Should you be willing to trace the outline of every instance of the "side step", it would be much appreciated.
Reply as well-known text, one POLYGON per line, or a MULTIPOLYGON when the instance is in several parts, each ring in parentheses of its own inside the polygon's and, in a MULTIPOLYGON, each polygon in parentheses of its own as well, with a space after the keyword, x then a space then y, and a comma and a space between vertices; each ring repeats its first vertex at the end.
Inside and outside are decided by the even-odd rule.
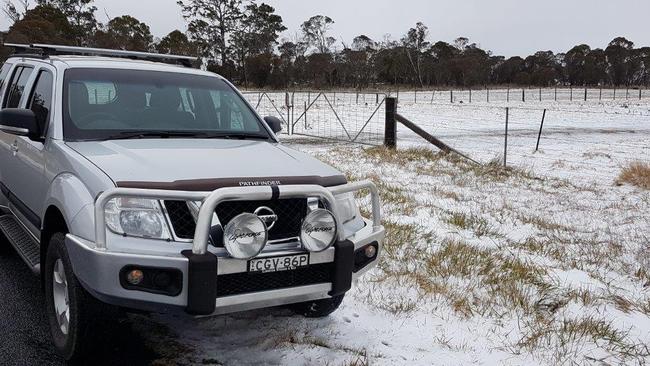
POLYGON ((40 246, 19 222, 11 215, 0 216, 0 230, 8 240, 14 247, 22 259, 29 265, 31 270, 36 274, 40 273, 40 246))

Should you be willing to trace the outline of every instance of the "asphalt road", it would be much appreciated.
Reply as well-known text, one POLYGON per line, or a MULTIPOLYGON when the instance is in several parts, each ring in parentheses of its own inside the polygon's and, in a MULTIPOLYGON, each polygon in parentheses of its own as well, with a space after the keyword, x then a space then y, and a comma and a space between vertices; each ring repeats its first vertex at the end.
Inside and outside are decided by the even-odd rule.
MULTIPOLYGON (((48 326, 44 308, 44 296, 41 290, 39 278, 32 273, 6 241, 0 234, 0 365, 6 366, 21 365, 62 365, 66 363, 55 354, 51 344, 48 326)), ((136 332, 128 321, 122 321, 114 334, 106 335, 107 344, 111 345, 98 351, 92 361, 92 365, 146 365, 157 358, 156 354, 147 347, 142 336, 136 332)))

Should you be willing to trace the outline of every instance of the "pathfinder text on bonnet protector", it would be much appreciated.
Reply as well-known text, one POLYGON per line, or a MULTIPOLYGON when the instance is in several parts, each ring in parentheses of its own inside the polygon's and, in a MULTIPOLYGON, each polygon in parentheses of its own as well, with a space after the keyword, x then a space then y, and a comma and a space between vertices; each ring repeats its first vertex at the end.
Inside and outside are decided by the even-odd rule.
POLYGON ((376 265, 385 233, 381 224, 377 188, 369 181, 349 183, 337 170, 305 154, 280 145, 276 136, 283 124, 277 117, 261 119, 230 83, 218 75, 186 67, 194 60, 188 57, 47 45, 11 45, 20 53, 10 57, 1 69, 0 154, 0 230, 34 272, 40 273, 45 288, 47 312, 55 347, 66 359, 76 359, 88 354, 102 334, 101 327, 111 325, 117 307, 150 311, 179 311, 202 316, 284 305, 307 317, 325 316, 336 310, 355 279, 376 265), (371 192, 372 219, 363 218, 355 201, 355 192, 362 190, 371 192))

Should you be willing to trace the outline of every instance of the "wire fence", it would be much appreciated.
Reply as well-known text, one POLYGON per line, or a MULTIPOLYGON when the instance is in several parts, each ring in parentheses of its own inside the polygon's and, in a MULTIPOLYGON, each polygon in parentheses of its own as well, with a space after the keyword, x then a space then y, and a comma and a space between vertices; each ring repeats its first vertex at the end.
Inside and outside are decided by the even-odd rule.
MULTIPOLYGON (((582 178, 586 174, 596 179, 611 179, 620 172, 621 168, 635 161, 650 162, 650 117, 648 105, 640 105, 636 110, 623 106, 611 106, 608 110, 544 108, 438 104, 430 105, 419 105, 413 104, 400 106, 400 113, 406 116, 423 129, 452 147, 483 163, 494 161, 504 165, 530 168, 537 173, 565 177, 579 174, 582 178)), ((420 138, 402 127, 397 135, 400 145, 422 145, 420 138)))
POLYGON ((389 92, 388 96, 396 97, 401 104, 468 103, 490 103, 503 102, 507 103, 546 102, 596 102, 630 100, 650 100, 650 90, 646 88, 576 88, 572 87, 540 88, 531 87, 523 88, 486 88, 477 89, 439 90, 421 90, 401 91, 397 90, 389 92))

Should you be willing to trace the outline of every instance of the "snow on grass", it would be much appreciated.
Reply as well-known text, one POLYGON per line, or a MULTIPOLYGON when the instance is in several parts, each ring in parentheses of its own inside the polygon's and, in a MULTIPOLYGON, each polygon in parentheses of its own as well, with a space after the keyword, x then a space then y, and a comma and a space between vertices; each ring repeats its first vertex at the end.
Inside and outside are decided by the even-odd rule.
MULTIPOLYGON (((566 118, 546 143, 547 152, 532 153, 528 134, 520 135, 528 142, 514 146, 512 165, 504 169, 491 143, 498 144, 500 125, 490 126, 492 106, 475 115, 476 130, 485 129, 485 134, 452 135, 451 127, 446 132, 455 146, 486 163, 479 166, 452 155, 441 155, 402 130, 399 150, 395 151, 292 137, 284 140, 291 146, 311 154, 343 171, 351 180, 370 179, 377 183, 381 193, 383 221, 388 235, 379 266, 362 278, 348 294, 340 310, 325 320, 303 319, 283 309, 262 310, 207 319, 161 316, 155 319, 171 329, 185 351, 174 362, 190 364, 390 365, 475 364, 641 364, 650 361, 650 234, 650 191, 630 185, 616 185, 623 162, 647 159, 648 125, 635 120, 627 125, 624 119, 598 122, 609 114, 588 114, 597 119, 567 133, 571 121, 566 118), (617 132, 601 132, 615 121, 617 132)), ((358 198, 364 212, 369 213, 369 197, 360 194, 358 198)), ((603 110, 616 110, 616 106, 602 105, 603 110)), ((427 117, 410 107, 412 115, 427 117)))

